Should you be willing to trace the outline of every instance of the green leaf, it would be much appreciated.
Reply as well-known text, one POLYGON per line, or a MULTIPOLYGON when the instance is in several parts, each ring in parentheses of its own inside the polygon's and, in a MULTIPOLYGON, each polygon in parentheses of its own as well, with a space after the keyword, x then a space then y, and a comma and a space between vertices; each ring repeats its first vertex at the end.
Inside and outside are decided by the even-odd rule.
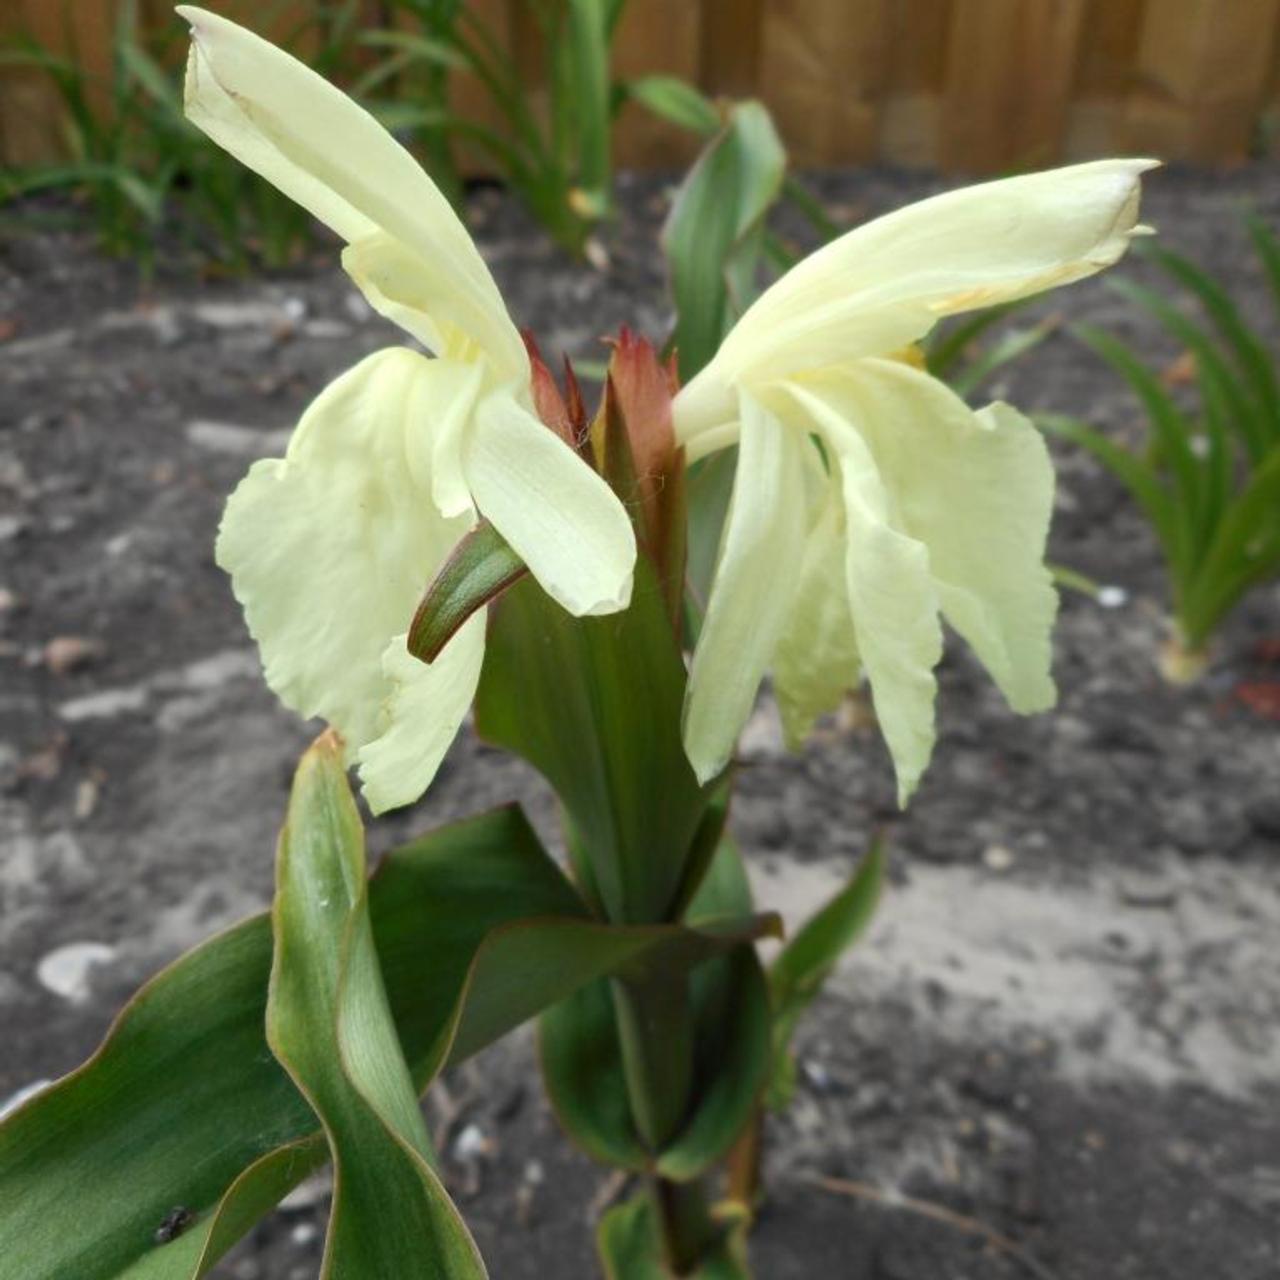
POLYGON ((661 75, 651 75, 628 81, 623 85, 626 95, 662 119, 693 132, 708 136, 717 132, 723 123, 721 113, 715 103, 694 86, 676 77, 661 75))
MULTIPOLYGON (((484 1277, 485 1269, 472 1239, 441 1184, 415 1090, 396 1035, 380 971, 368 909, 362 824, 349 789, 338 740, 326 734, 304 757, 297 772, 278 855, 276 896, 272 914, 275 945, 266 1016, 268 1042, 322 1121, 335 1165, 335 1192, 325 1250, 324 1275, 359 1280, 413 1274, 446 1278, 484 1277)), ((424 965, 430 963, 432 937, 423 937, 424 965)))
POLYGON ((754 298, 766 215, 780 195, 786 171, 786 155, 767 110, 759 101, 736 103, 723 129, 708 143, 680 186, 661 235, 677 314, 674 338, 682 381, 686 382, 711 359, 726 331, 754 298))
POLYGON ((485 606, 529 572, 523 561, 491 523, 484 519, 464 536, 439 571, 414 614, 407 637, 407 647, 410 653, 427 663, 432 662, 461 627, 477 610, 485 606))
POLYGON ((660 588, 646 557, 638 557, 631 604, 626 611, 603 617, 572 618, 530 579, 515 585, 493 608, 485 662, 476 702, 476 724, 482 736, 529 759, 554 787, 566 812, 571 852, 582 888, 615 921, 637 922, 667 919, 683 882, 686 864, 711 791, 700 787, 684 754, 680 730, 686 673, 660 588))
MULTIPOLYGON (((153 978, 121 1013, 103 1045, 83 1067, 34 1099, 0 1126, 0 1275, 18 1280, 136 1280, 189 1280, 203 1249, 200 1274, 289 1188, 326 1159, 313 1112, 268 1050, 263 1027, 272 951, 270 920, 259 915, 201 945, 153 978), (175 1205, 191 1210, 195 1223, 172 1243, 157 1248, 153 1234, 175 1205)), ((685 942, 669 929, 615 929, 593 921, 520 812, 510 807, 437 831, 387 856, 370 883, 369 907, 389 1004, 418 1091, 447 1063, 459 1061, 586 983, 685 942), (425 939, 431 939, 430 963, 423 962, 425 939)))

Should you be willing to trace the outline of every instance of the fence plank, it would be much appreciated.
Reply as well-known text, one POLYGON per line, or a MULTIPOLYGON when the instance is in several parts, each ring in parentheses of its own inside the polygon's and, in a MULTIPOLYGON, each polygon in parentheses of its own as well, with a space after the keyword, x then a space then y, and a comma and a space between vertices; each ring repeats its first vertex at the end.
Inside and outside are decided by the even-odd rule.
POLYGON ((1136 63, 1147 0, 1088 0, 1083 21, 1081 45, 1064 144, 1065 158, 1082 159, 1111 155, 1123 149, 1123 123, 1128 101, 1136 82, 1136 63))
POLYGON ((1253 131, 1265 101, 1271 68, 1270 61, 1280 9, 1280 0, 1160 0, 1147 6, 1137 58, 1140 81, 1129 102, 1125 120, 1125 141, 1129 149, 1150 152, 1164 158, 1202 162, 1227 162, 1245 159, 1253 142, 1253 131))
MULTIPOLYGON (((633 1, 623 12, 613 46, 613 72, 618 79, 658 73, 673 75, 696 85, 700 76, 701 24, 697 5, 687 0, 646 0, 638 5, 633 1)), ((634 103, 625 104, 618 119, 615 134, 615 154, 626 157, 627 164, 645 168, 681 167, 696 154, 699 142, 686 131, 662 121, 634 103)))
POLYGON ((879 148, 880 156, 892 163, 930 169, 938 164, 941 103, 945 80, 952 0, 912 0, 912 4, 892 4, 888 11, 888 83, 881 113, 879 148))
POLYGON ((957 0, 953 7, 940 156, 946 168, 964 171, 999 172, 1041 167, 1053 162, 1060 153, 1082 29, 1085 0, 957 0))
POLYGON ((701 0, 700 82, 704 89, 714 94, 737 98, 757 95, 759 82, 763 0, 701 0))
POLYGON ((873 160, 879 149, 880 107, 886 81, 889 26, 887 0, 866 0, 833 6, 829 0, 766 0, 763 10, 760 77, 761 94, 774 113, 781 134, 795 162, 803 166, 873 160))

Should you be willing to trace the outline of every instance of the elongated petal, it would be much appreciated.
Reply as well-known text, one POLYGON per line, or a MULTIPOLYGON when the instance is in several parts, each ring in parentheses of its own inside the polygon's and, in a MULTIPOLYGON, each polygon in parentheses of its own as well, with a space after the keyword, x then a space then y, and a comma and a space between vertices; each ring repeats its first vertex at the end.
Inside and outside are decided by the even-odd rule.
POLYGON ((385 708, 385 728, 379 737, 359 751, 359 773, 368 806, 375 815, 416 801, 428 787, 467 714, 479 681, 485 648, 485 610, 469 619, 430 666, 409 655, 404 634, 394 637, 383 654, 382 670, 390 688, 385 708))
POLYGON ((198 7, 183 5, 177 11, 192 25, 193 43, 187 71, 185 102, 188 118, 222 147, 325 223, 350 244, 382 232, 428 265, 435 279, 449 284, 434 320, 464 326, 504 371, 513 365, 523 368, 523 348, 489 272, 456 213, 411 155, 366 111, 295 58, 238 25, 198 7), (485 334, 469 329, 477 312, 486 315, 485 334))
POLYGON ((419 483, 422 469, 410 465, 410 441, 415 433, 428 431, 433 403, 432 362, 403 348, 373 354, 330 385, 306 411, 283 458, 257 462, 228 501, 217 541, 216 560, 231 575, 233 588, 261 650, 267 681, 283 702, 305 717, 322 716, 342 732, 351 753, 378 734, 381 705, 387 690, 380 659, 390 639, 405 630, 424 586, 469 522, 441 518, 419 483))
POLYGON ((1007 405, 994 405, 976 414, 940 381, 897 361, 867 360, 843 374, 815 380, 808 385, 845 419, 852 420, 868 445, 889 500, 896 528, 928 547, 930 571, 944 616, 970 645, 1017 712, 1044 710, 1054 702, 1050 638, 1058 600, 1043 560, 1053 502, 1054 474, 1045 443, 1033 425, 1007 405))
POLYGON ((891 523, 891 501, 871 452, 854 425, 828 402, 793 384, 790 392, 832 448, 837 461, 845 505, 847 538, 845 566, 848 606, 854 622, 857 650, 867 673, 880 726, 894 761, 900 804, 905 805, 928 763, 935 738, 934 713, 936 686, 933 670, 942 655, 942 632, 938 614, 939 601, 931 574, 929 553, 923 543, 897 530, 891 523))
POLYGON ((757 689, 786 625, 797 580, 806 529, 803 451, 812 447, 803 432, 791 431, 753 397, 744 396, 741 409, 742 431, 734 488, 705 620, 692 661, 684 718, 684 747, 700 782, 714 777, 727 763, 739 732, 751 712, 757 689))
POLYGON ((807 535, 793 607, 772 662, 773 682, 788 746, 797 750, 819 716, 837 707, 846 691, 857 686, 860 670, 853 619, 850 612, 845 570, 847 537, 842 499, 836 484, 826 481, 816 520, 807 535))
POLYGON ((1118 260, 1136 230, 1141 174, 1156 162, 1144 160, 1105 160, 963 188, 909 206, 851 231, 802 261, 756 301, 727 338, 713 364, 718 368, 689 398, 686 412, 699 419, 696 401, 718 399, 716 380, 761 382, 870 355, 886 355, 922 337, 939 316, 1017 299, 1089 276, 1118 260))
POLYGON ((625 608, 630 598, 636 549, 634 534, 625 510, 605 482, 552 431, 511 396, 497 391, 482 400, 465 443, 463 466, 475 504, 523 559, 544 590, 574 615, 604 614, 625 608))

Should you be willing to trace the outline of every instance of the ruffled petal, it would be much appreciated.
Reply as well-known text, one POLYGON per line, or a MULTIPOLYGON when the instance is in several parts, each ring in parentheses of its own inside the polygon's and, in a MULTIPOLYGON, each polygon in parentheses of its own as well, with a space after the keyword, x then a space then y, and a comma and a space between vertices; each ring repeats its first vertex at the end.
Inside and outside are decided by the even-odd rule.
POLYGON ((464 444, 463 467, 475 505, 521 557, 545 591, 570 612, 578 616, 610 613, 626 607, 630 599, 636 549, 633 528, 623 507, 604 480, 544 424, 510 394, 495 392, 482 399, 464 444))
POLYGON ((814 523, 807 536, 791 612, 772 662, 773 683, 788 747, 797 750, 819 716, 837 707, 846 692, 856 686, 860 676, 860 664, 845 577, 845 552, 847 541, 842 500, 837 485, 827 480, 814 523))
POLYGON ((1119 260, 1136 232, 1141 174, 1157 162, 1126 159, 1098 161, 959 189, 914 204, 854 229, 806 258, 758 298, 730 333, 713 363, 716 372, 691 390, 687 410, 700 421, 710 416, 698 403, 724 403, 715 384, 746 379, 753 385, 869 355, 885 355, 921 338, 940 316, 1014 300, 1091 275, 1119 260))
POLYGON ((707 782, 729 761, 736 738, 752 709, 757 690, 787 623, 804 547, 806 516, 803 451, 811 447, 803 433, 791 431, 753 397, 743 396, 741 411, 742 430, 734 487, 706 615, 692 661, 685 708, 683 734, 686 753, 700 781, 707 782))
POLYGON ((887 492, 894 526, 927 547, 930 573, 945 617, 973 649, 1016 711, 1030 713, 1053 705, 1056 691, 1051 677, 1051 635, 1058 599, 1043 561, 1053 504, 1054 474, 1045 443, 1032 424, 1008 405, 998 404, 976 413, 940 381, 896 361, 866 360, 840 375, 825 375, 807 385, 843 418, 853 421, 871 451, 880 480, 887 492))
POLYGON ((382 656, 382 671, 391 689, 385 705, 385 727, 381 735, 360 750, 358 758, 364 797, 374 815, 414 802, 425 792, 466 717, 479 681, 485 649, 485 610, 471 616, 431 665, 425 664, 408 653, 405 634, 394 637, 382 656))
POLYGON ((228 501, 216 544, 216 561, 231 575, 233 589, 261 651, 267 682, 285 703, 304 717, 322 716, 341 732, 351 753, 378 734, 381 705, 388 691, 380 661, 391 637, 404 631, 426 584, 468 526, 469 519, 446 520, 437 513, 410 458, 412 437, 430 426, 433 362, 403 348, 371 355, 324 390, 305 413, 283 458, 256 462, 228 501))
POLYGON ((187 69, 185 107, 188 118, 228 152, 309 211, 351 244, 383 232, 426 265, 442 286, 431 294, 439 309, 431 319, 465 328, 503 370, 524 351, 485 263, 448 201, 409 153, 369 113, 298 60, 236 24, 198 7, 182 5, 177 10, 192 26, 193 42, 187 69), (470 328, 479 313, 485 316, 484 333, 470 328))
POLYGON ((790 394, 831 447, 838 468, 845 509, 847 533, 845 568, 848 605, 854 624, 857 650, 870 682, 877 718, 896 767, 899 804, 905 805, 928 764, 935 738, 934 711, 936 684, 933 671, 943 652, 938 596, 930 573, 930 555, 924 544, 892 527, 889 497, 872 454, 854 424, 825 399, 789 383, 790 394))

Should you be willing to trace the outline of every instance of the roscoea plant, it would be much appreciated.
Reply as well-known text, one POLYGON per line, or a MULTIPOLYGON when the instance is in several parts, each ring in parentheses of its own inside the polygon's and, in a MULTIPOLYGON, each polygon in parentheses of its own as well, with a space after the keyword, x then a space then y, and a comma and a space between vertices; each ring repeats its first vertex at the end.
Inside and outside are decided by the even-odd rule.
POLYGON ((929 759, 940 612, 963 633, 1017 709, 1047 706, 1053 594, 1041 562, 1053 486, 1040 438, 1006 405, 973 413, 918 368, 910 350, 939 316, 1081 278, 1118 258, 1135 226, 1141 162, 1105 162, 944 196, 854 231, 768 289, 688 388, 644 340, 624 331, 615 342, 599 409, 589 420, 571 373, 562 392, 541 359, 519 341, 479 254, 429 180, 370 118, 293 60, 233 24, 185 7, 195 31, 187 109, 209 135, 330 224, 348 243, 343 262, 371 301, 435 353, 396 348, 370 357, 323 392, 304 416, 284 458, 257 464, 230 500, 217 547, 263 655, 267 679, 289 705, 333 724, 300 763, 278 851, 275 907, 188 954, 142 989, 89 1063, 17 1111, 0 1130, 0 1274, 24 1280, 199 1277, 306 1173, 331 1159, 336 1180, 322 1274, 334 1277, 481 1277, 485 1267, 442 1182, 416 1100, 439 1072, 536 1015, 546 1090, 568 1134, 595 1158, 634 1174, 639 1189, 600 1220, 598 1246, 610 1277, 747 1276, 746 1236, 757 1204, 761 1104, 787 1093, 787 1037, 843 950, 865 925, 881 883, 877 853, 765 970, 755 944, 780 926, 754 905, 743 860, 725 826, 734 739, 768 669, 794 737, 865 669, 906 797, 929 759), (517 810, 505 809, 430 833, 388 856, 367 880, 361 824, 343 766, 356 764, 373 810, 412 801, 425 787, 473 697, 478 732, 538 766, 561 800, 570 868, 561 870, 517 810), (686 666, 685 563, 688 459, 736 443, 741 453, 702 633, 686 666))

